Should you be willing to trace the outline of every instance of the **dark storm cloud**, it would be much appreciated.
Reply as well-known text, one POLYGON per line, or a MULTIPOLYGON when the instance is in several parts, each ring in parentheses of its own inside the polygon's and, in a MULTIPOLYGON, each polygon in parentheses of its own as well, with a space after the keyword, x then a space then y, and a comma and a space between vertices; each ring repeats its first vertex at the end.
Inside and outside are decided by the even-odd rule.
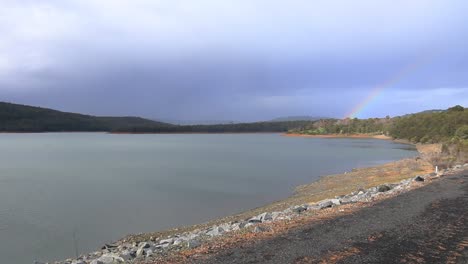
POLYGON ((168 119, 207 119, 254 120, 271 118, 282 115, 320 115, 343 116, 376 87, 390 83, 382 95, 385 99, 370 106, 363 116, 403 113, 458 104, 468 104, 468 56, 464 49, 468 43, 468 22, 462 10, 468 6, 459 0, 449 3, 421 1, 396 1, 376 3, 372 1, 340 2, 336 3, 299 1, 288 4, 260 1, 232 2, 202 1, 195 4, 182 1, 68 1, 33 1, 20 3, 7 1, 0 9, 4 22, 0 28, 5 40, 0 46, 0 95, 5 100, 55 107, 65 110, 107 115, 135 115, 168 119), (414 99, 416 93, 433 94, 420 101, 414 99))

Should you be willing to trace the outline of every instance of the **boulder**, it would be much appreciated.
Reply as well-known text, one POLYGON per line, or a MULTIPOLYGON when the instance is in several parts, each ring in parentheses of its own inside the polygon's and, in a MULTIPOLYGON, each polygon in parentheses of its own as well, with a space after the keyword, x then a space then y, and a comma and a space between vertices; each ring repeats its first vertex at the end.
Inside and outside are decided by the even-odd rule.
POLYGON ((91 261, 90 264, 105 264, 105 263, 99 260, 99 259, 95 259, 91 261))

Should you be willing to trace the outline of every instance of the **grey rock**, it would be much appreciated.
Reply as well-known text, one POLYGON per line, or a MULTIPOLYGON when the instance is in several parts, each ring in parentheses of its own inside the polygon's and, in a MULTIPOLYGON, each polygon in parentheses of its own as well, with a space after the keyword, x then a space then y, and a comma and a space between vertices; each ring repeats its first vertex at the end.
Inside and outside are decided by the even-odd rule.
POLYGON ((218 236, 225 232, 225 231, 222 227, 218 226, 216 226, 212 227, 208 232, 205 233, 208 235, 214 237, 214 236, 218 236))
POLYGON ((266 213, 263 213, 257 216, 262 222, 272 221, 273 219, 272 214, 268 212, 264 212, 266 213))
POLYGON ((123 263, 125 260, 117 255, 115 254, 103 254, 98 260, 105 264, 123 263))
POLYGON ((186 239, 178 238, 174 240, 173 245, 177 245, 181 244, 185 241, 188 239, 186 239))
POLYGON ((145 255, 145 249, 144 247, 140 247, 136 252, 136 257, 140 257, 145 255))
POLYGON ((136 252, 133 252, 129 250, 122 250, 124 251, 120 252, 119 257, 121 258, 125 261, 127 261, 135 257, 136 257, 136 252))
POLYGON ((152 245, 147 242, 142 242, 140 243, 139 243, 138 247, 141 248, 148 248, 152 245))
POLYGON ((324 200, 320 202, 319 201, 318 205, 320 208, 321 209, 332 207, 334 203, 330 200, 324 200))
POLYGON ((200 246, 201 244, 201 242, 197 239, 190 239, 187 244, 188 248, 192 249, 200 246))
POLYGON ((82 260, 75 260, 70 263, 72 264, 87 264, 82 260))
POLYGON ((272 212, 271 215, 272 221, 278 220, 276 219, 282 214, 279 212, 272 212))
POLYGON ((247 220, 249 224, 250 223, 261 223, 262 221, 259 216, 255 216, 247 220))
POLYGON ((105 264, 105 263, 99 260, 99 259, 95 259, 91 261, 90 264, 105 264))
POLYGON ((148 257, 152 256, 154 253, 153 249, 149 249, 145 251, 145 256, 148 257))
POLYGON ((167 238, 169 239, 160 240, 159 243, 160 244, 172 244, 174 240, 174 238, 167 238))
POLYGON ((297 206, 293 208, 293 211, 299 214, 307 210, 308 208, 307 206, 301 205, 299 206, 297 206))

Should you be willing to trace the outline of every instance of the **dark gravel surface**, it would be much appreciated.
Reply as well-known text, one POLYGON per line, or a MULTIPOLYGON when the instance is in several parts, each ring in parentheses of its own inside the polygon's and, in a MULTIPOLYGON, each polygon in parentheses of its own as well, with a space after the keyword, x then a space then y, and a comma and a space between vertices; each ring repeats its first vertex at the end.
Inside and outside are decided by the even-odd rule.
POLYGON ((468 263, 468 170, 452 175, 446 176, 426 186, 384 201, 351 214, 317 223, 306 224, 286 233, 267 240, 263 240, 237 248, 226 249, 216 254, 190 260, 191 263, 468 263))

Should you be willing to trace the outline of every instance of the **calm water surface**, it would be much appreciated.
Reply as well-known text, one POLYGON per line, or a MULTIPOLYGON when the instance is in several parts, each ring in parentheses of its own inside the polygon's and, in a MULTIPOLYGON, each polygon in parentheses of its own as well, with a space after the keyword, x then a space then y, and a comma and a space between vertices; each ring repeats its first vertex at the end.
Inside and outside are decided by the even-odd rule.
POLYGON ((104 243, 120 238, 128 233, 148 232, 182 225, 193 224, 263 205, 290 195, 295 186, 316 180, 323 175, 345 171, 355 167, 369 166, 416 155, 415 150, 408 146, 381 140, 359 139, 327 139, 283 137, 277 134, 171 135, 115 135, 99 133, 49 133, 45 134, 0 134, 0 258, 15 263, 30 263, 34 260, 50 261, 74 256, 74 233, 80 253, 95 250, 104 243))

